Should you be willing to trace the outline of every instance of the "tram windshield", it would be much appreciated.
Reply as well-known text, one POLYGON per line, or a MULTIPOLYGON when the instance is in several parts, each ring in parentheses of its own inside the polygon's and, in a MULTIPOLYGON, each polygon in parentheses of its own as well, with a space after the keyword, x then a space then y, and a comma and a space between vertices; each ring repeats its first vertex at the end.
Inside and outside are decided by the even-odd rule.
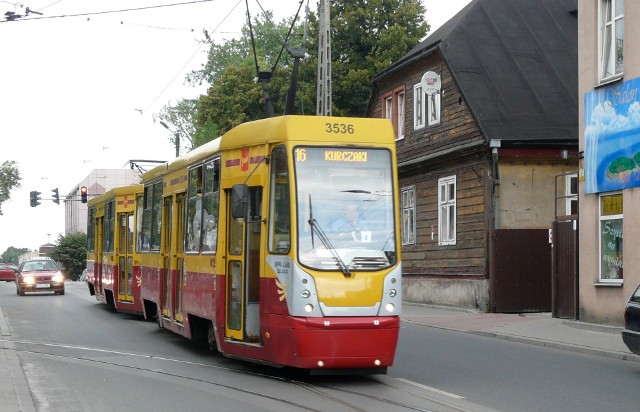
POLYGON ((347 275, 353 270, 380 270, 396 263, 395 238, 396 234, 393 209, 394 203, 391 152, 384 149, 321 147, 296 147, 295 152, 295 166, 298 226, 298 252, 300 263, 314 269, 327 270, 341 270, 347 275))

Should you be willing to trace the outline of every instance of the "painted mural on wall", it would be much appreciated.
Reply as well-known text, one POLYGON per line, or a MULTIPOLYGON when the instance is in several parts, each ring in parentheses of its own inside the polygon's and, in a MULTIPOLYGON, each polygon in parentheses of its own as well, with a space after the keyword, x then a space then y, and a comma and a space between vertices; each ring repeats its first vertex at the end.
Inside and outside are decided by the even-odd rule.
POLYGON ((636 78, 631 80, 604 87, 584 95, 585 144, 584 161, 585 183, 585 193, 605 192, 640 186, 640 79, 636 78))

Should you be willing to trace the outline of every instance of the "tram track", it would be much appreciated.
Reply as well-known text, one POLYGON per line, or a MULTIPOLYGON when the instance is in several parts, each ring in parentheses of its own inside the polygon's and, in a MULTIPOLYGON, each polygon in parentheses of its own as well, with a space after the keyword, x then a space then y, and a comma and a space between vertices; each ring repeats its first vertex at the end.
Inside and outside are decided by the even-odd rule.
MULTIPOLYGON (((367 390, 359 390, 342 387, 333 377, 331 384, 323 383, 328 377, 319 377, 291 378, 284 370, 278 369, 276 374, 266 373, 258 371, 172 358, 148 354, 56 343, 14 339, 0 339, 5 349, 14 350, 18 353, 99 364, 111 367, 122 368, 209 385, 272 401, 305 411, 341 410, 361 412, 372 411, 372 403, 376 403, 375 410, 402 410, 422 412, 439 411, 449 411, 468 412, 475 409, 461 407, 453 402, 447 402, 435 396, 429 396, 428 391, 415 390, 403 385, 402 380, 387 378, 391 383, 366 375, 350 375, 349 379, 365 380, 378 386, 375 387, 365 386, 367 390), (244 388, 217 381, 152 367, 147 367, 102 359, 91 358, 89 354, 131 357, 142 360, 146 359, 211 369, 273 380, 286 384, 290 384, 302 389, 316 397, 315 402, 310 402, 307 397, 301 395, 301 400, 289 399, 251 388, 244 388), (398 391, 414 402, 403 400, 402 395, 397 397, 374 395, 383 390, 398 391), (332 405, 327 409, 320 409, 310 406, 314 404, 319 405, 332 405), (434 407, 424 408, 423 403, 430 403, 434 407), (70 351, 73 353, 55 353, 70 351)), ((354 382, 339 376, 338 381, 348 386, 354 382)))

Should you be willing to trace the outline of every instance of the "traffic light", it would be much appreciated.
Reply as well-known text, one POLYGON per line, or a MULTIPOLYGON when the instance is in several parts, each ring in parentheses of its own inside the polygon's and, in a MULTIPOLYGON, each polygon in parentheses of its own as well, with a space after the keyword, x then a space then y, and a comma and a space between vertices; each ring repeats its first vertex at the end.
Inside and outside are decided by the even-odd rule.
POLYGON ((83 203, 87 203, 88 194, 87 191, 87 187, 85 186, 80 187, 81 201, 83 203))
POLYGON ((30 206, 33 207, 40 205, 40 196, 41 192, 35 191, 31 191, 30 194, 30 206))
POLYGON ((53 202, 60 205, 59 194, 58 188, 54 188, 56 189, 52 189, 53 195, 53 202))

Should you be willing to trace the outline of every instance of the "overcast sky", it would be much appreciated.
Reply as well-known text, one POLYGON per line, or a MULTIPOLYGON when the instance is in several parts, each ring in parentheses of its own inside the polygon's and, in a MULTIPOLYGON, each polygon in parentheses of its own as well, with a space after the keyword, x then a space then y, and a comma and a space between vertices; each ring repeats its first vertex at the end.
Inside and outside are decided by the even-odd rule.
MULTIPOLYGON (((0 254, 11 246, 34 250, 44 243, 55 243, 59 234, 64 233, 64 206, 45 200, 36 208, 29 207, 29 191, 36 190, 42 192, 41 198, 51 199, 52 189, 58 188, 62 197, 70 192, 94 169, 118 169, 126 167, 129 159, 169 160, 175 156, 175 149, 168 141, 168 131, 152 120, 152 115, 169 103, 206 93, 206 85, 196 88, 184 85, 185 74, 201 67, 206 60, 206 48, 199 44, 204 28, 217 42, 237 36, 246 19, 246 0, 187 1, 137 0, 26 0, 22 3, 0 0, 0 122, 0 164, 8 160, 16 161, 22 178, 22 187, 11 194, 11 199, 3 204, 0 220, 0 254), (37 12, 16 21, 2 21, 6 11, 24 15, 27 9, 37 12)), ((424 0, 427 20, 433 31, 467 4, 471 0, 424 0)), ((259 14, 261 8, 274 11, 276 21, 295 14, 300 0, 248 0, 251 15, 259 14)), ((316 0, 308 2, 312 11, 316 11, 316 0)))

